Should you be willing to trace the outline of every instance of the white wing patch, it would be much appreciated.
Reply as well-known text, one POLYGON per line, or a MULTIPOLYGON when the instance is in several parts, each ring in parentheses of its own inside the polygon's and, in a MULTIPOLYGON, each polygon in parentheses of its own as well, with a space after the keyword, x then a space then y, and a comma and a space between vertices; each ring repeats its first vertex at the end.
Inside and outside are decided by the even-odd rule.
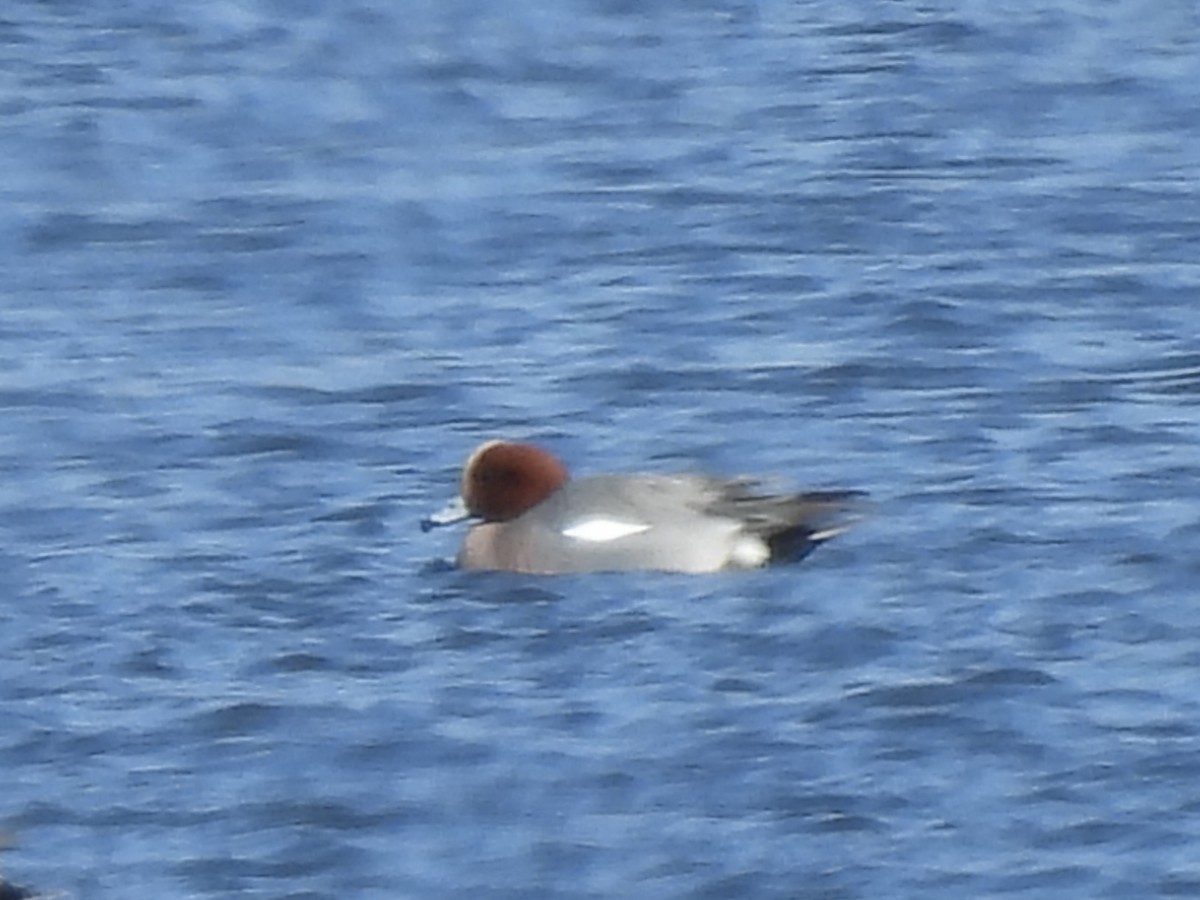
POLYGON ((650 526, 645 524, 598 517, 594 517, 582 520, 563 530, 562 534, 566 537, 576 540, 592 542, 608 542, 650 530, 650 526))

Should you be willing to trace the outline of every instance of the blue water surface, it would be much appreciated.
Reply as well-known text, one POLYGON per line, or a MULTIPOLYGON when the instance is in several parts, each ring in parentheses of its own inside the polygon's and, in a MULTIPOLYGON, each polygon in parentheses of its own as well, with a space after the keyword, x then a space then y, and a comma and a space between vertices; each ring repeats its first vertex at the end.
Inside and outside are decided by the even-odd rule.
POLYGON ((767 0, 345 3, 220 0, 199 4, 13 1, 0 16, 0 473, 0 846, 8 880, 69 898, 694 898, 698 900, 1200 896, 1200 14, 1190 3, 767 0), (871 519, 797 566, 706 577, 645 573, 543 578, 455 571, 456 533, 421 533, 417 522, 453 494, 465 454, 496 435, 541 441, 579 469, 760 473, 785 486, 864 488, 875 500, 871 519))

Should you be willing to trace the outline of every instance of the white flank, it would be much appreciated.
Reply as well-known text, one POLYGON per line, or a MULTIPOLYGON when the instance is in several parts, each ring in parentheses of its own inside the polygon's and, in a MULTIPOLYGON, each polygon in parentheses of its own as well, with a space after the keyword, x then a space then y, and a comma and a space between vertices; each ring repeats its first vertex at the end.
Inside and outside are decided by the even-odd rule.
POLYGON ((603 518, 590 518, 579 522, 564 530, 562 534, 567 537, 577 540, 593 542, 608 542, 650 530, 650 525, 603 518))
POLYGON ((747 568, 759 567, 767 563, 770 557, 770 551, 767 545, 760 539, 756 537, 743 535, 736 540, 730 558, 735 565, 747 568))

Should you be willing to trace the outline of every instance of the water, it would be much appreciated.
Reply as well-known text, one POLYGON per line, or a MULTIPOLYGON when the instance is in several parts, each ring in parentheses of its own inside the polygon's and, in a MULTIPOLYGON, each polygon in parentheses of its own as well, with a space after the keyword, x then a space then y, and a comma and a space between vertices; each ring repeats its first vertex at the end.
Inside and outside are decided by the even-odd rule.
POLYGON ((0 831, 13 839, 0 864, 9 880, 73 898, 251 897, 710 898, 1162 897, 1200 894, 1200 707, 1194 681, 1199 655, 1200 209, 1200 21, 1186 3, 627 3, 580 0, 517 10, 469 1, 425 4, 218 2, 190 6, 132 3, 10 3, 0 24, 0 264, 4 275, 0 367, 0 831), (650 574, 542 579, 454 572, 455 535, 416 527, 455 490, 458 465, 480 439, 502 435, 544 441, 582 471, 700 469, 871 491, 874 518, 794 568, 703 578, 650 574))

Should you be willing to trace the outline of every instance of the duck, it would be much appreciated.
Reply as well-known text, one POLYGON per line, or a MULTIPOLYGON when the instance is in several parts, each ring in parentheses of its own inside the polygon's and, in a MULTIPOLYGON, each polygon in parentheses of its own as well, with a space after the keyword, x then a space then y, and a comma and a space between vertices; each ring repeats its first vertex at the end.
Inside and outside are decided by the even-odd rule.
POLYGON ((822 490, 780 494, 766 492, 757 478, 720 478, 697 474, 602 474, 572 479, 566 465, 551 452, 535 444, 491 439, 473 450, 462 469, 459 494, 445 508, 421 521, 424 531, 473 518, 456 558, 460 568, 548 575, 605 571, 651 570, 697 574, 749 569, 801 560, 823 542, 844 532, 860 518, 866 493, 855 490, 822 490))

